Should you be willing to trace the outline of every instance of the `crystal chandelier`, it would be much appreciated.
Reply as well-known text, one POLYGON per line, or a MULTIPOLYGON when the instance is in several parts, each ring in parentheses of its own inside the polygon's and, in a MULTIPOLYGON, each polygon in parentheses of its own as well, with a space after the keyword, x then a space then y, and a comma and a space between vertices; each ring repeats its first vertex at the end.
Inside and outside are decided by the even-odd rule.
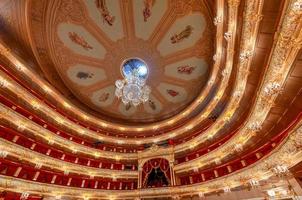
POLYGON ((146 81, 148 70, 146 65, 142 60, 136 58, 134 59, 125 60, 127 61, 122 64, 122 73, 125 79, 121 80, 117 80, 115 83, 116 89, 115 91, 115 95, 119 98, 121 98, 122 102, 126 105, 130 104, 134 106, 138 106, 139 104, 147 102, 149 99, 149 95, 151 91, 150 87, 146 85, 146 81))

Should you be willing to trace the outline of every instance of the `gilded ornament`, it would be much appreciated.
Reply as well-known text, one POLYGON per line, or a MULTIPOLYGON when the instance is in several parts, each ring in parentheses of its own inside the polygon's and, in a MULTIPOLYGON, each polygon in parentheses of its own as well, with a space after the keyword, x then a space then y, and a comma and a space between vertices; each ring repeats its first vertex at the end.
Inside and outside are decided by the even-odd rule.
POLYGON ((239 6, 240 0, 228 0, 228 6, 232 8, 234 7, 238 7, 239 6))

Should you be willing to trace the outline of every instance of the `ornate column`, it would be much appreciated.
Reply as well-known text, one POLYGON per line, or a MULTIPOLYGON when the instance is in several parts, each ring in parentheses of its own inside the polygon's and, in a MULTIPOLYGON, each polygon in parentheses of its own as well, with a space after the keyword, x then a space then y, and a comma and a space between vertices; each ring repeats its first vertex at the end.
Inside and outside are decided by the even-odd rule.
POLYGON ((176 184, 175 176, 174 167, 174 161, 170 161, 169 163, 170 169, 171 183, 172 186, 175 186, 176 184))
POLYGON ((142 188, 142 169, 143 171, 141 164, 142 163, 139 163, 138 170, 139 173, 138 178, 138 189, 142 188))

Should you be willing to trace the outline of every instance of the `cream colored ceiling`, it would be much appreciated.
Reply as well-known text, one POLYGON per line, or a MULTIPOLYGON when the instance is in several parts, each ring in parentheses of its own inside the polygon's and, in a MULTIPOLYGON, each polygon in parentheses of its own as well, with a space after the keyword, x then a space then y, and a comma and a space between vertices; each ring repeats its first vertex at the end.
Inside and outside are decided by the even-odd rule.
MULTIPOLYGON (((90 108, 98 112, 103 116, 111 117, 129 122, 153 122, 168 118, 179 112, 192 102, 201 91, 211 70, 213 52, 212 23, 205 5, 193 4, 191 9, 179 7, 176 1, 162 0, 147 0, 121 1, 117 0, 103 1, 80 1, 74 0, 70 1, 47 1, 50 10, 44 14, 44 22, 40 24, 33 23, 32 31, 39 28, 45 31, 31 35, 33 42, 34 49, 47 51, 52 65, 41 65, 44 72, 50 71, 54 74, 58 74, 64 83, 78 100, 90 108), (121 78, 120 65, 124 60, 132 57, 138 57, 144 60, 149 66, 149 75, 147 83, 152 89, 150 101, 137 107, 126 106, 114 96, 114 81, 121 78), (151 14, 144 17, 143 11, 148 8, 151 14), (172 37, 176 35, 180 38, 177 42, 172 42, 172 37), (97 2, 101 3, 102 7, 97 7, 97 2), (42 37, 44 42, 40 41, 42 37)), ((44 55, 39 54, 37 58, 41 61, 44 55)), ((45 75, 53 83, 52 76, 45 75)), ((35 7, 40 4, 36 2, 35 7)))

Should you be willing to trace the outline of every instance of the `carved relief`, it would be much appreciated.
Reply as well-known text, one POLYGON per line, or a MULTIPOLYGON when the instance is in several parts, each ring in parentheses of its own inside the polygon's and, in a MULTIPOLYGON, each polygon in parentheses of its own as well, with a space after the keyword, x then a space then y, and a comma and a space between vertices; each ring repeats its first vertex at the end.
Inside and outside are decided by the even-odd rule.
POLYGON ((191 25, 187 25, 185 29, 178 34, 174 34, 170 39, 172 44, 178 43, 182 41, 186 38, 190 38, 188 37, 192 34, 193 28, 191 25))
MULTIPOLYGON (((206 61, 210 63, 211 61, 211 60, 207 58, 210 58, 214 53, 214 48, 212 44, 214 43, 214 41, 212 37, 210 37, 214 34, 210 26, 207 26, 207 27, 203 33, 203 37, 199 40, 195 46, 195 50, 194 54, 198 57, 205 57, 209 60, 206 61)), ((214 56, 213 59, 215 58, 214 56)))
POLYGON ((10 51, 10 49, 5 47, 1 48, 0 49, 0 55, 6 56, 5 57, 9 55, 10 51))
POLYGON ((86 79, 91 78, 95 75, 92 73, 82 72, 78 72, 76 76, 78 77, 76 78, 82 79, 86 79))
POLYGON ((109 93, 103 93, 99 98, 100 103, 101 102, 104 102, 108 100, 109 96, 109 93))
POLYGON ((176 91, 171 89, 167 89, 167 92, 170 96, 175 97, 179 95, 179 92, 176 91))
POLYGON ((95 0, 96 7, 97 7, 101 14, 104 22, 107 22, 108 25, 112 26, 115 20, 115 17, 111 15, 106 5, 106 0, 95 0))
POLYGON ((144 21, 146 22, 151 15, 152 13, 151 14, 151 9, 155 3, 155 0, 144 0, 144 6, 143 13, 144 21))
POLYGON ((191 67, 193 66, 190 67, 189 65, 185 65, 183 66, 179 66, 177 69, 178 73, 183 74, 188 74, 188 75, 192 73, 195 69, 197 67, 191 67))
POLYGON ((302 151, 302 139, 301 141, 302 135, 302 127, 300 127, 296 132, 296 134, 293 134, 291 137, 291 139, 293 143, 293 145, 292 145, 295 149, 300 151, 301 149, 302 151))
POLYGON ((72 32, 67 33, 69 34, 69 39, 70 37, 71 41, 81 46, 86 50, 93 49, 93 47, 88 44, 85 39, 77 34, 78 33, 72 32))
POLYGON ((178 17, 180 17, 184 16, 192 11, 193 7, 192 8, 193 0, 185 0, 187 1, 179 0, 173 0, 172 8, 174 12, 175 12, 178 17))

